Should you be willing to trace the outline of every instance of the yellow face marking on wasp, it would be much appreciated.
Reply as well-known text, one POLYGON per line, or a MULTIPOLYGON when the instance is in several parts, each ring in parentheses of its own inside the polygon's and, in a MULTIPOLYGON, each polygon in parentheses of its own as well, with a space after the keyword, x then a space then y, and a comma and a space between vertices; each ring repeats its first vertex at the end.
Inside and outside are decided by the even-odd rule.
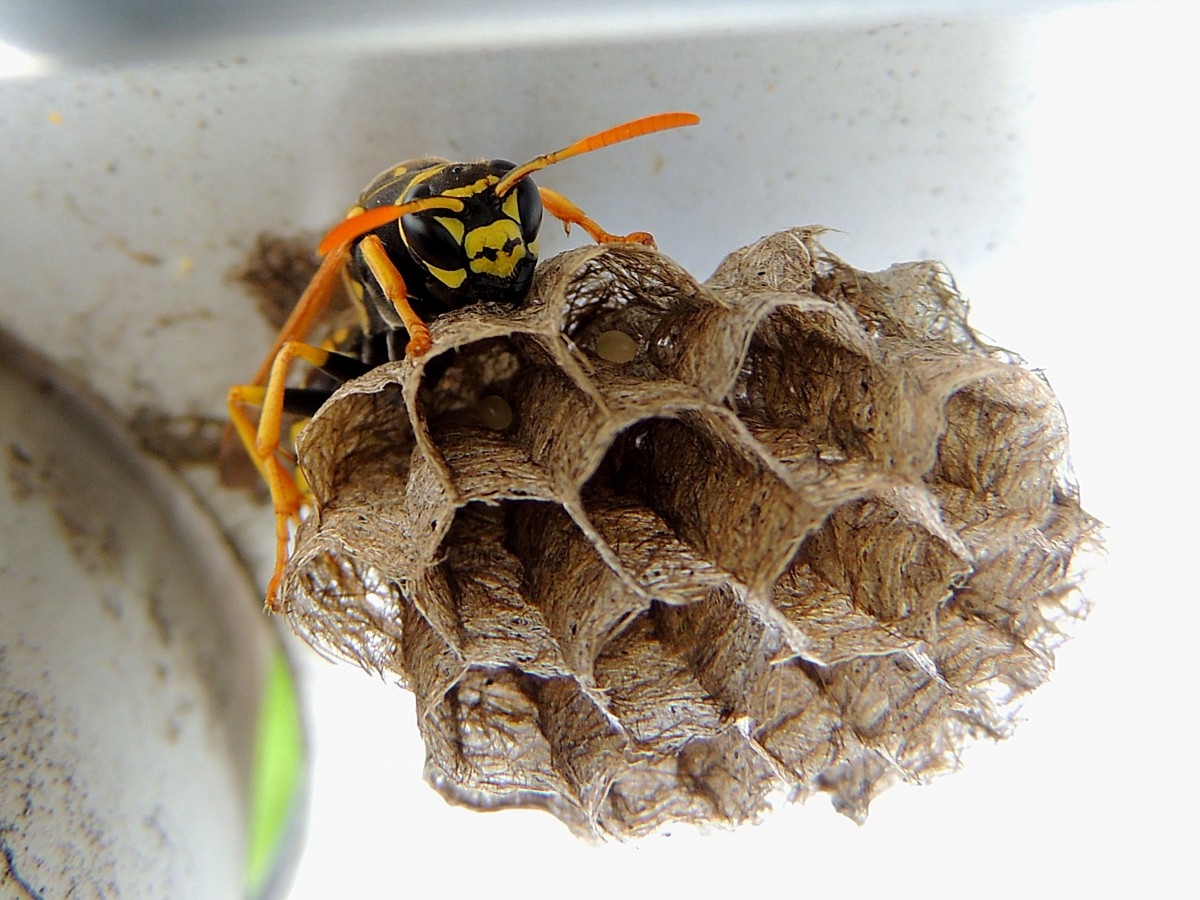
POLYGON ((488 175, 470 184, 455 188, 451 188, 440 192, 440 196, 459 198, 471 197, 488 190, 500 180, 495 175, 488 175))
POLYGON ((512 191, 505 196, 502 207, 504 214, 514 221, 520 222, 520 216, 516 190, 512 191))
POLYGON ((465 280, 467 276, 466 270, 461 268, 452 270, 441 269, 425 263, 424 266, 428 272, 436 277, 450 288, 455 289, 459 287, 465 280))
POLYGON ((527 254, 518 224, 510 219, 499 219, 491 223, 476 228, 466 234, 463 244, 469 260, 469 267, 474 272, 504 278, 510 277, 518 262, 527 254))
POLYGON ((442 216, 435 216, 433 219, 443 226, 460 245, 463 243, 465 232, 465 224, 459 219, 442 216))

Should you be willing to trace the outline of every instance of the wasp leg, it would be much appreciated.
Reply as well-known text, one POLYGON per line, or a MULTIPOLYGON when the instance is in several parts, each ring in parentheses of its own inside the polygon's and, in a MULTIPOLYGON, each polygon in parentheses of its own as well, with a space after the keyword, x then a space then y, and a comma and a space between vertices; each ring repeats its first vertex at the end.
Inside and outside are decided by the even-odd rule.
POLYGON ((617 235, 606 232, 577 206, 561 194, 550 189, 542 187, 539 191, 544 208, 564 223, 564 228, 569 234, 570 224, 577 224, 587 232, 597 243, 618 242, 638 243, 655 247, 653 236, 646 232, 636 232, 625 235, 617 235))
POLYGON ((295 341, 285 341, 272 362, 265 385, 239 385, 231 388, 228 397, 229 416, 235 430, 270 491, 276 522, 276 565, 266 593, 266 605, 273 612, 279 612, 278 591, 288 554, 290 523, 299 521, 300 511, 307 501, 306 493, 298 486, 295 476, 284 463, 292 461, 281 447, 282 422, 284 411, 290 407, 302 411, 316 399, 302 391, 285 388, 291 361, 300 358, 323 370, 336 379, 344 380, 366 371, 366 366, 353 358, 295 341), (248 405, 262 408, 256 424, 247 411, 248 405))
POLYGON ((406 354, 409 358, 424 355, 432 345, 429 329, 408 303, 408 292, 403 278, 388 255, 380 237, 369 233, 359 244, 359 248, 368 267, 400 317, 409 335, 409 340, 406 347, 406 354))
MULTIPOLYGON (((303 340, 311 330, 314 324, 326 311, 349 255, 349 245, 345 244, 334 248, 325 258, 302 294, 289 317, 278 333, 271 349, 247 386, 265 386, 271 366, 284 343, 289 340, 303 340)), ((237 446, 232 427, 225 430, 219 457, 222 481, 228 485, 238 484, 240 480, 236 475, 241 456, 231 451, 237 446)), ((243 438, 241 442, 244 446, 249 447, 243 438)))
POLYGON ((265 456, 257 448, 258 426, 246 410, 246 406, 263 406, 268 389, 258 385, 239 385, 231 388, 228 395, 228 413, 232 424, 245 449, 269 488, 276 519, 276 565, 266 593, 265 604, 272 613, 280 611, 277 596, 279 582, 287 556, 288 528, 290 522, 299 520, 299 513, 306 500, 294 477, 281 460, 282 450, 278 446, 265 456))
POLYGON ((333 249, 324 259, 276 337, 275 342, 261 364, 250 384, 265 385, 272 365, 286 341, 304 341, 317 320, 324 315, 349 256, 350 244, 343 244, 333 249))

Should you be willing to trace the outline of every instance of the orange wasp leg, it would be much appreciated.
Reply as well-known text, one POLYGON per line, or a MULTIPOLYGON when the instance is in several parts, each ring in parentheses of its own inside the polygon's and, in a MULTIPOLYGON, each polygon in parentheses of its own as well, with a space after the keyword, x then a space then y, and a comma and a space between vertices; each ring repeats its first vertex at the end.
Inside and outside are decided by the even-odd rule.
POLYGON ((346 242, 332 249, 325 257, 278 334, 273 345, 250 383, 256 385, 265 385, 274 359, 287 340, 304 340, 313 328, 314 323, 324 315, 340 279, 340 275, 349 257, 350 243, 346 242))
POLYGON ((550 189, 542 187, 539 191, 544 208, 564 223, 564 229, 569 233, 570 225, 576 224, 589 234, 597 243, 618 242, 640 243, 651 247, 655 246, 653 237, 648 232, 636 232, 625 235, 615 235, 604 230, 577 206, 561 194, 550 189))
MULTIPOLYGON (((334 248, 323 260, 276 337, 272 346, 251 381, 242 387, 265 386, 273 360, 286 340, 303 340, 311 330, 315 322, 322 317, 327 309, 349 255, 350 244, 346 243, 334 248)), ((230 458, 230 448, 235 446, 233 427, 227 427, 223 436, 220 455, 223 467, 230 458)), ((243 436, 241 442, 249 452, 250 446, 243 436)), ((261 405, 251 400, 240 401, 249 405, 261 405)), ((266 478, 259 461, 255 460, 261 474, 266 478)))
POLYGON ((429 350, 432 344, 429 329, 412 308, 408 301, 408 292, 403 278, 390 258, 380 238, 373 234, 369 234, 359 243, 359 249, 367 265, 389 301, 400 317, 409 335, 406 353, 408 357, 420 356, 429 350))
POLYGON ((306 500, 293 475, 284 464, 285 455, 280 446, 283 398, 288 365, 295 356, 312 359, 318 354, 322 363, 328 355, 327 351, 311 348, 297 340, 307 336, 316 321, 324 314, 349 254, 350 244, 345 242, 328 254, 306 288, 250 384, 231 387, 227 400, 230 421, 242 444, 269 488, 276 517, 276 565, 266 596, 266 605, 275 613, 279 609, 277 592, 287 554, 289 521, 298 521, 300 508, 306 500), (257 424, 247 410, 251 405, 262 409, 257 424), (311 354, 296 348, 306 348, 311 354))
POLYGON ((247 452, 269 488, 276 517, 276 564, 265 597, 265 604, 271 612, 279 612, 278 589, 287 555, 289 535, 288 526, 290 521, 298 521, 300 510, 305 501, 303 493, 277 452, 264 457, 257 450, 257 425, 244 408, 249 405, 262 406, 267 390, 259 385, 240 385, 231 388, 228 397, 228 407, 230 419, 247 452))
POLYGON ((266 604, 271 611, 279 612, 278 590, 288 555, 289 523, 298 522, 301 508, 307 501, 305 492, 300 488, 293 473, 284 463, 292 458, 281 447, 282 422, 287 375, 292 361, 299 358, 319 367, 327 362, 331 354, 329 350, 308 345, 298 341, 287 341, 282 344, 271 365, 265 388, 259 385, 241 385, 232 387, 228 396, 229 416, 243 444, 269 488, 276 520, 276 565, 266 593, 266 604), (246 406, 260 406, 261 411, 256 425, 246 410, 246 406))

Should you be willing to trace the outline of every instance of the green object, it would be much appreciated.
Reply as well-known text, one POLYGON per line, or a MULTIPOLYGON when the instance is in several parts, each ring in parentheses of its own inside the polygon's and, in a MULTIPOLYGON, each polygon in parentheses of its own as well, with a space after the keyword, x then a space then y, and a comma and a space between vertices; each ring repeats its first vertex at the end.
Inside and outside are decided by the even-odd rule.
POLYGON ((274 655, 268 672, 258 724, 251 787, 251 804, 246 879, 247 897, 260 897, 276 867, 278 855, 285 847, 288 828, 297 811, 295 806, 299 797, 304 750, 303 735, 296 688, 284 651, 278 650, 274 655))

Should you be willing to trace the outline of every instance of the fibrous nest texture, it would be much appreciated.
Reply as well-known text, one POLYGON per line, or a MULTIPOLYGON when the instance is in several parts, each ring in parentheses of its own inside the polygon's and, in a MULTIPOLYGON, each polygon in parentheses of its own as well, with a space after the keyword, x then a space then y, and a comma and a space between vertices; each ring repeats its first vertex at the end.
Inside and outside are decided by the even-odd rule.
POLYGON ((433 322, 433 351, 417 360, 387 364, 344 386, 307 425, 297 448, 313 494, 314 513, 301 525, 285 577, 284 604, 293 624, 315 647, 391 675, 415 693, 431 783, 452 800, 480 806, 541 805, 581 833, 625 838, 677 821, 731 824, 753 819, 776 800, 827 791, 839 809, 862 821, 871 798, 893 780, 921 781, 954 765, 966 738, 1007 734, 1017 699, 1046 680, 1064 624, 1082 614, 1072 560, 1096 532, 1070 477, 1065 419, 1046 381, 974 336, 950 277, 935 263, 901 264, 878 274, 856 271, 821 247, 818 229, 795 229, 732 253, 703 285, 657 251, 633 245, 590 246, 547 260, 522 308, 468 307, 433 322))

